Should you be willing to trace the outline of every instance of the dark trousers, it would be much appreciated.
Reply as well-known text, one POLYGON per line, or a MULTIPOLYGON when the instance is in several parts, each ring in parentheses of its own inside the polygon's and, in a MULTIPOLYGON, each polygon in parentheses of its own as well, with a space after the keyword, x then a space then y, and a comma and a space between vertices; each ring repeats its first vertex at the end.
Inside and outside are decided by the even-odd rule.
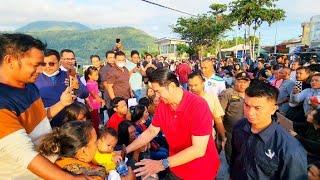
POLYGON ((107 109, 107 112, 110 119, 111 117, 115 112, 112 108, 111 108, 109 109, 107 109))
POLYGON ((232 132, 226 132, 227 142, 226 140, 225 149, 225 153, 226 159, 228 164, 230 165, 232 150, 232 142, 231 144, 232 140, 231 142, 232 138, 231 140, 232 136, 232 132))
POLYGON ((295 122, 306 122, 306 117, 304 113, 303 105, 299 105, 295 107, 290 107, 286 114, 286 117, 292 121, 295 122))
POLYGON ((92 124, 94 128, 96 131, 97 132, 99 132, 100 116, 99 111, 98 109, 95 109, 91 111, 90 114, 92 122, 92 124))

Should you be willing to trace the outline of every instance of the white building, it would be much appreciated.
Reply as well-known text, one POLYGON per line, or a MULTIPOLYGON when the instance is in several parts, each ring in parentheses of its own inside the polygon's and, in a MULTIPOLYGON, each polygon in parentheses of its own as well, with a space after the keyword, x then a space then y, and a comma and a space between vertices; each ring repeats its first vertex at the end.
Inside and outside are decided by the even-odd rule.
POLYGON ((310 47, 320 47, 320 15, 315 16, 311 17, 310 24, 310 47))
MULTIPOLYGON (((179 44, 183 44, 188 45, 188 41, 175 38, 163 38, 156 40, 155 43, 158 44, 158 48, 159 50, 160 56, 162 56, 166 57, 171 60, 175 60, 178 58, 177 45, 179 44)), ((183 54, 181 58, 187 58, 187 55, 185 54, 183 54)))

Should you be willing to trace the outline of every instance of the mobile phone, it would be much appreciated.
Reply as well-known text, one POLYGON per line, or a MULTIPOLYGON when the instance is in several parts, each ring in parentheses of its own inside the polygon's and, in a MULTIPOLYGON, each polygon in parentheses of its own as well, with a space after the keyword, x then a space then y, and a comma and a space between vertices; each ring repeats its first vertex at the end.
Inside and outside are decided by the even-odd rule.
POLYGON ((139 61, 137 64, 137 68, 140 68, 141 64, 139 61))
POLYGON ((302 81, 296 81, 295 83, 295 87, 299 90, 300 93, 302 90, 302 81))
POLYGON ((70 87, 72 83, 72 79, 76 77, 76 70, 73 68, 72 68, 68 70, 68 77, 67 77, 69 81, 68 82, 68 86, 70 87))
POLYGON ((116 43, 120 43, 121 40, 119 39, 121 38, 117 38, 116 41, 116 43))

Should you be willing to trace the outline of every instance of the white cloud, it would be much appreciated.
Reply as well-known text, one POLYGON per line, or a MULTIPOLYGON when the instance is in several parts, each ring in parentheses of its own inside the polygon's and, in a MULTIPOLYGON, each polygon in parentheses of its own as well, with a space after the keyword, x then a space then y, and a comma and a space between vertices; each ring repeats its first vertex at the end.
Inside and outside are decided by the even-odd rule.
MULTIPOLYGON (((158 37, 169 36, 176 36, 171 31, 169 26, 175 23, 179 16, 189 17, 180 13, 149 4, 140 0, 117 0, 113 1, 109 0, 48 0, 44 1, 40 0, 9 0, 7 1, 1 1, 0 12, 0 30, 12 30, 33 21, 45 20, 70 21, 79 22, 94 28, 100 28, 114 26, 132 26, 140 28, 150 34, 158 37)), ((300 24, 304 21, 308 21, 312 15, 320 14, 320 0, 280 0, 278 3, 279 7, 285 9, 287 17, 286 20, 278 24, 281 29, 281 37, 286 38, 300 33, 301 29, 300 24)), ((199 14, 207 12, 211 3, 227 3, 232 0, 149 0, 151 1, 183 11, 193 14, 199 14)), ((274 27, 260 29, 262 34, 267 36, 266 39, 271 39, 272 33, 274 27)))

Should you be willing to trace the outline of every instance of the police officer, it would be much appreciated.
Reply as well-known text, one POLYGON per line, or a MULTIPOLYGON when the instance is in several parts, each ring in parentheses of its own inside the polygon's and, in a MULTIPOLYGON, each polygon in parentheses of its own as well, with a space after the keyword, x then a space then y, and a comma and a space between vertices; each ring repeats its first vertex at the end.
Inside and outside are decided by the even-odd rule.
POLYGON ((213 63, 210 58, 205 58, 201 63, 201 70, 203 75, 205 79, 205 92, 218 96, 222 91, 226 89, 225 81, 220 77, 215 74, 214 67, 213 63))
POLYGON ((248 87, 250 83, 250 79, 248 75, 244 72, 239 72, 235 77, 235 83, 233 88, 229 88, 225 90, 220 94, 219 98, 221 105, 225 112, 225 114, 223 118, 223 122, 226 132, 227 141, 225 147, 226 158, 228 163, 230 163, 231 153, 232 148, 231 147, 232 129, 235 124, 241 119, 244 117, 243 112, 243 102, 246 88, 248 87))

